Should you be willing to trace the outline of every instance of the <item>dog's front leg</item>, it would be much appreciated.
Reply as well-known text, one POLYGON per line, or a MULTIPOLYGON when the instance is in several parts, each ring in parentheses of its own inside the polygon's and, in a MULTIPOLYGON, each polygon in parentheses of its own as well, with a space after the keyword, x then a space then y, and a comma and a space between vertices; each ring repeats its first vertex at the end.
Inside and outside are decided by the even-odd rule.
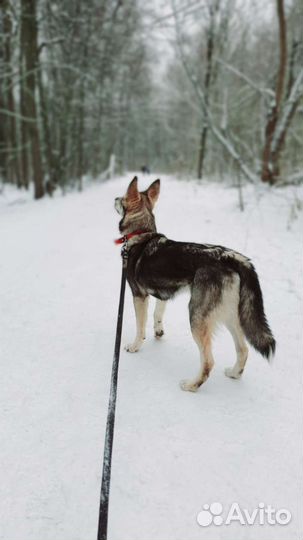
POLYGON ((155 336, 158 340, 160 338, 164 335, 163 320, 163 316, 166 304, 166 301, 161 300, 157 299, 154 314, 154 330, 155 336))
POLYGON ((126 346, 126 350, 129 352, 138 352, 145 338, 145 332, 147 317, 149 296, 143 297, 135 297, 134 295, 133 299, 135 310, 136 320, 136 324, 137 330, 136 337, 133 343, 126 346))

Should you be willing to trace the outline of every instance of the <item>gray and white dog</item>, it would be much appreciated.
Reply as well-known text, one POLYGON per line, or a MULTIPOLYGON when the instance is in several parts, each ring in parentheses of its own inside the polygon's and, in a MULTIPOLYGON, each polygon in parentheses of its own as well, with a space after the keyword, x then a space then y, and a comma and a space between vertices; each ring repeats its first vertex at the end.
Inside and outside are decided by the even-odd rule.
POLYGON ((136 316, 137 332, 134 342, 125 348, 130 352, 138 352, 145 338, 145 332, 149 294, 157 298, 154 316, 155 337, 160 338, 164 333, 162 320, 166 301, 172 298, 181 288, 188 287, 190 291, 189 313, 192 335, 199 348, 201 363, 199 373, 195 379, 181 382, 181 389, 195 392, 207 380, 214 364, 211 344, 213 332, 219 323, 224 324, 232 334, 237 354, 236 364, 225 371, 227 376, 237 379, 243 374, 248 354, 248 350, 245 339, 259 352, 268 359, 275 351, 275 341, 267 321, 264 311, 262 294, 257 274, 249 259, 236 251, 220 246, 172 241, 161 234, 157 233, 153 209, 159 195, 160 187, 160 180, 154 181, 146 191, 139 192, 136 176, 131 182, 124 197, 115 198, 115 208, 122 217, 119 226, 120 231, 128 241, 129 253, 127 273, 127 279, 132 291, 136 316))

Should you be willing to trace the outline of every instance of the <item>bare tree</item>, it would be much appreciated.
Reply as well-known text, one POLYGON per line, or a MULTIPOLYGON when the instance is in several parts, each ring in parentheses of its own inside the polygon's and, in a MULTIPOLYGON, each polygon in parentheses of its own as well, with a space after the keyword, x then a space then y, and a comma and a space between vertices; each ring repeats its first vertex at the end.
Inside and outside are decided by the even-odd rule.
POLYGON ((5 105, 9 116, 6 120, 7 136, 7 168, 8 180, 20 186, 19 173, 18 154, 15 149, 18 147, 15 111, 15 100, 13 90, 12 57, 13 28, 11 7, 8 0, 0 0, 0 10, 2 10, 3 26, 3 47, 4 55, 3 57, 5 69, 4 88, 3 87, 5 105))
POLYGON ((278 173, 278 164, 277 160, 278 156, 276 153, 274 160, 271 148, 272 142, 279 117, 280 116, 285 82, 287 65, 287 30, 284 6, 284 0, 277 0, 277 10, 279 25, 279 67, 276 86, 275 97, 271 104, 270 108, 268 112, 268 117, 265 132, 265 142, 262 159, 262 173, 261 177, 264 182, 274 183, 276 177, 278 173))
POLYGON ((32 121, 27 124, 27 130, 30 140, 30 151, 34 185, 34 193, 36 200, 44 196, 44 187, 42 165, 41 158, 37 108, 36 103, 36 75, 38 68, 38 51, 37 28, 36 0, 22 0, 21 5, 22 12, 21 17, 21 34, 22 38, 21 49, 21 62, 23 62, 24 86, 24 93, 23 97, 26 114, 32 121))
MULTIPOLYGON (((206 62, 204 82, 205 107, 209 107, 210 88, 212 75, 213 57, 215 42, 215 20, 219 10, 220 4, 220 0, 217 0, 213 3, 208 3, 209 20, 209 24, 206 30, 206 62)), ((201 132, 198 161, 198 178, 201 179, 203 175, 203 170, 206 148, 208 129, 207 116, 205 116, 201 132)))

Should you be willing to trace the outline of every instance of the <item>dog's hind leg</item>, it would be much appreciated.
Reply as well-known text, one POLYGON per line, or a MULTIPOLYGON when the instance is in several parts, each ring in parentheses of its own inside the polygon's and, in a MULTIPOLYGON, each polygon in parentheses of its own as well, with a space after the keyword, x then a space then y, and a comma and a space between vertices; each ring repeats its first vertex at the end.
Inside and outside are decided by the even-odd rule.
POLYGON ((164 335, 163 320, 163 315, 165 310, 166 302, 166 301, 161 300, 157 299, 154 314, 154 329, 155 337, 159 339, 160 338, 164 335))
POLYGON ((198 375, 194 380, 185 381, 181 381, 180 385, 182 390, 196 392, 201 385, 207 380, 214 365, 214 361, 211 348, 212 331, 213 329, 210 319, 200 320, 199 324, 197 321, 191 325, 192 335, 199 348, 201 365, 198 375))
POLYGON ((223 284, 224 278, 216 267, 209 266, 200 269, 196 272, 191 289, 191 297, 189 305, 190 323, 193 337, 199 348, 201 364, 198 376, 193 381, 181 381, 181 389, 195 392, 208 378, 214 364, 211 346, 212 334, 216 325, 217 309, 219 307, 222 297, 223 284))
POLYGON ((135 339, 133 343, 126 346, 125 349, 129 352, 136 352, 140 349, 145 338, 145 331, 147 319, 148 306, 149 296, 143 297, 135 297, 134 295, 133 300, 135 309, 136 319, 136 326, 137 330, 135 339))
POLYGON ((241 377, 245 367, 248 355, 248 349, 245 340, 244 335, 238 320, 233 320, 235 321, 226 323, 226 326, 230 332, 233 338, 237 354, 237 360, 235 364, 232 368, 225 368, 225 375, 231 378, 237 379, 241 377))

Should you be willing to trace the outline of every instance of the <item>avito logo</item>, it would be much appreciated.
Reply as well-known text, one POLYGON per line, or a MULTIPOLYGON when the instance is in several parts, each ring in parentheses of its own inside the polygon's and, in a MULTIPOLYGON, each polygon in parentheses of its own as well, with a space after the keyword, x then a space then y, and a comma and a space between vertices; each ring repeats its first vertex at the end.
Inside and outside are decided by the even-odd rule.
POLYGON ((223 525, 230 525, 234 522, 250 526, 255 524, 264 525, 264 524, 285 526, 290 522, 292 517, 291 513, 288 509, 284 508, 276 510, 275 508, 270 505, 265 505, 263 502, 259 503, 257 507, 251 510, 242 507, 236 502, 232 503, 227 512, 225 512, 222 504, 218 502, 214 502, 211 504, 204 504, 202 509, 197 516, 197 521, 200 526, 205 527, 212 525, 218 526, 223 525), (226 514, 225 518, 222 514, 226 514))

